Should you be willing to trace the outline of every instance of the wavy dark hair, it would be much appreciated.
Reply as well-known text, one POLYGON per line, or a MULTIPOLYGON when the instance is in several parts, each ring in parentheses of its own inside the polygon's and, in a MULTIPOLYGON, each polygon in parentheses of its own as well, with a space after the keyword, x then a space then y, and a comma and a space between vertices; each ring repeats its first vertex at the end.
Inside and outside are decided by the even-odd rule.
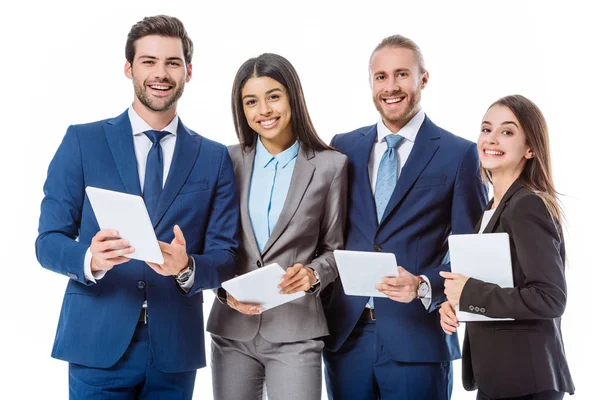
MULTIPOLYGON (((564 223, 564 215, 553 180, 550 155, 550 147, 547 123, 540 109, 532 101, 521 95, 509 95, 496 100, 487 110, 497 105, 506 107, 514 114, 524 133, 526 142, 534 154, 533 158, 527 160, 519 178, 524 187, 536 194, 542 199, 554 220, 560 224, 564 223)), ((491 173, 480 164, 483 180, 493 184, 491 173)))
POLYGON ((242 148, 253 147, 256 143, 258 134, 249 126, 244 113, 242 98, 242 90, 247 81, 253 77, 268 77, 275 80, 285 87, 290 102, 292 131, 304 149, 311 149, 316 151, 332 149, 317 134, 309 115, 301 83, 296 70, 287 59, 279 55, 271 53, 264 53, 257 57, 251 58, 242 64, 236 74, 232 89, 231 105, 235 128, 242 148))

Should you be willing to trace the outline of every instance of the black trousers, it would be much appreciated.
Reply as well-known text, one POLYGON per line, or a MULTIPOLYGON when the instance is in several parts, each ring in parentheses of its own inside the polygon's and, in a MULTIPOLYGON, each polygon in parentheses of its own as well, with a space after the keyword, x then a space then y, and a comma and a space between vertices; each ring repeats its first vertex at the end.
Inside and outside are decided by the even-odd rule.
POLYGON ((562 400, 564 396, 564 392, 548 391, 522 396, 507 398, 503 398, 501 399, 492 397, 487 395, 480 390, 479 390, 477 394, 476 400, 562 400))

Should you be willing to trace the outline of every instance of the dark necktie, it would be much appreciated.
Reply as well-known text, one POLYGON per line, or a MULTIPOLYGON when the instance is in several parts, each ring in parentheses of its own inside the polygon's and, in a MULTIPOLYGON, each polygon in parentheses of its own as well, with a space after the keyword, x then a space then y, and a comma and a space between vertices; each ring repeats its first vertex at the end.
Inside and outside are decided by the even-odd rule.
POLYGON ((152 141, 152 146, 147 155, 145 174, 144 181, 143 196, 149 215, 152 218, 162 190, 163 182, 163 163, 162 150, 160 142, 170 132, 162 131, 150 130, 143 133, 152 141))

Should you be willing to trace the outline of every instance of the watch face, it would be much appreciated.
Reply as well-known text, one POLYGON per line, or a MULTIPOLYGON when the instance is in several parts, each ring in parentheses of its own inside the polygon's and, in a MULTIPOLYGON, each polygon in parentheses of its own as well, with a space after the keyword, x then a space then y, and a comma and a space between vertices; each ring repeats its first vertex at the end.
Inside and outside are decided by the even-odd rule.
POLYGON ((419 297, 423 297, 427 295, 429 291, 429 287, 427 283, 425 282, 420 282, 418 287, 418 291, 417 292, 419 297))

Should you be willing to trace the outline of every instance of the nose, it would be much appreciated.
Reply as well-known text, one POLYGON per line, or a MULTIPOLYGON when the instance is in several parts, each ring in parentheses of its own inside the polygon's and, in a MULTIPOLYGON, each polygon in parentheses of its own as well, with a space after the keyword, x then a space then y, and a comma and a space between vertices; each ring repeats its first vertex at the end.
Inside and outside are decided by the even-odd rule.
POLYGON ((265 100, 259 102, 259 113, 264 116, 268 116, 272 111, 269 103, 265 100))
POLYGON ((167 72, 167 68, 165 64, 160 63, 156 63, 153 71, 154 77, 158 79, 162 79, 164 78, 168 75, 167 72))
POLYGON ((386 92, 396 92, 400 90, 400 87, 397 82, 393 77, 390 77, 386 79, 384 88, 386 92))
POLYGON ((492 130, 486 137, 486 142, 490 144, 498 144, 498 134, 499 134, 497 130, 492 130))

